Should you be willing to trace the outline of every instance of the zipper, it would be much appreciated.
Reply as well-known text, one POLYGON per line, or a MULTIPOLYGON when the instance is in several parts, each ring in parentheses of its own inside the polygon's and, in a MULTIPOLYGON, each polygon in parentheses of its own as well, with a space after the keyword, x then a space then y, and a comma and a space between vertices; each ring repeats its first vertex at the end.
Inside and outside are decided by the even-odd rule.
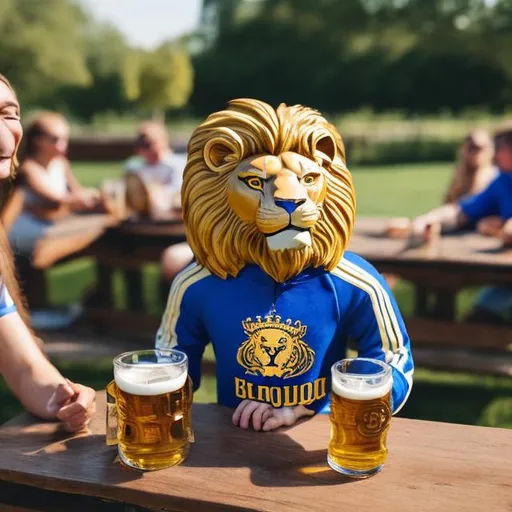
POLYGON ((283 285, 279 283, 274 283, 273 300, 270 312, 269 311, 268 316, 274 316, 277 314, 276 305, 277 300, 279 296, 280 287, 283 285))

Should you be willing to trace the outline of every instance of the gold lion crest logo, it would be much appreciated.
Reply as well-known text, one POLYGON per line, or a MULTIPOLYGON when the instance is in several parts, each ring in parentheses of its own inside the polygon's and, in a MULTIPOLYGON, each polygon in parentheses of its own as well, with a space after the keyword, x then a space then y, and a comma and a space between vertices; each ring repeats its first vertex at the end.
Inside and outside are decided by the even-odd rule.
POLYGON ((257 316, 255 321, 249 318, 242 322, 245 333, 248 337, 238 349, 237 362, 246 369, 246 373, 254 375, 259 374, 266 377, 276 376, 286 378, 298 376, 308 371, 314 363, 314 351, 302 340, 308 328, 297 321, 292 325, 292 321, 288 319, 285 323, 281 323, 281 317, 277 315, 271 315, 264 318, 257 316))

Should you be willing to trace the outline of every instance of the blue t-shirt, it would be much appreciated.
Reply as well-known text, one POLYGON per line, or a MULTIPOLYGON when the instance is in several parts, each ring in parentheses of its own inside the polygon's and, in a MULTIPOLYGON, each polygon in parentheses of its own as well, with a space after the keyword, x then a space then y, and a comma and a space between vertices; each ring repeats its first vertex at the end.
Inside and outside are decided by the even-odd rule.
POLYGON ((501 172, 497 178, 483 191, 460 201, 459 204, 463 212, 469 219, 472 225, 485 217, 494 216, 499 216, 505 221, 512 218, 512 172, 507 173, 501 172))
POLYGON ((359 356, 379 359, 391 365, 393 378, 392 409, 395 414, 403 406, 411 390, 414 365, 408 336, 398 307, 382 276, 364 259, 347 252, 335 269, 329 272, 321 268, 309 268, 285 283, 277 283, 256 265, 248 265, 234 278, 221 279, 196 263, 191 264, 175 278, 156 341, 156 348, 175 347, 185 352, 189 359, 189 373, 196 390, 199 386, 201 377, 201 360, 206 345, 212 341, 217 363, 217 397, 220 404, 235 408, 244 398, 269 403, 274 407, 303 405, 317 412, 329 407, 329 394, 331 387, 331 365, 345 357, 348 339, 355 340, 359 356))
POLYGON ((0 277, 0 318, 8 314, 16 311, 16 307, 4 283, 0 277))

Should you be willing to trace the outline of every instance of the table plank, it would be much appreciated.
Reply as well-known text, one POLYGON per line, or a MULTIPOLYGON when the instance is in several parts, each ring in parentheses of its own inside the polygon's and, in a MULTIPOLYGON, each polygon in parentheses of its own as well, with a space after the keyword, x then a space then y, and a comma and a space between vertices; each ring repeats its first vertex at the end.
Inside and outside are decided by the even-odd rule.
POLYGON ((403 264, 426 263, 432 266, 455 266, 461 269, 465 267, 480 268, 494 267, 496 271, 503 270, 510 272, 512 265, 512 248, 503 248, 500 240, 483 236, 471 231, 467 231, 443 235, 440 240, 439 251, 435 254, 429 254, 425 246, 411 247, 408 240, 388 238, 385 233, 389 219, 373 217, 356 217, 355 226, 349 249, 374 262, 386 262, 399 261, 403 264))
MULTIPOLYGON (((328 416, 319 415, 290 429, 267 433, 257 433, 236 428, 231 423, 231 410, 219 406, 195 404, 193 414, 196 442, 183 466, 155 472, 144 473, 121 467, 113 461, 116 449, 104 445, 105 423, 101 413, 92 421, 90 434, 64 437, 52 423, 41 424, 26 415, 0 429, 0 480, 8 481, 63 492, 95 496, 152 508, 202 511, 206 510, 297 511, 312 512, 332 509, 367 511, 409 511, 421 502, 429 503, 429 510, 440 511, 464 510, 501 512, 512 508, 512 486, 508 471, 512 457, 512 431, 394 418, 389 436, 389 460, 383 472, 366 481, 350 481, 327 468, 325 459, 329 432, 328 416)), ((104 392, 98 394, 99 412, 104 410, 104 392)))

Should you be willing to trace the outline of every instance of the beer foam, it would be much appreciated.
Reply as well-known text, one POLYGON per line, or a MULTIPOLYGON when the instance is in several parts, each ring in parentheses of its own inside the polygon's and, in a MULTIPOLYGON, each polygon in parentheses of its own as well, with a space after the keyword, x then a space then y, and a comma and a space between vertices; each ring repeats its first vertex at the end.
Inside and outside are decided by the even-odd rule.
POLYGON ((174 367, 165 367, 158 364, 142 363, 132 368, 116 368, 114 372, 114 378, 117 385, 124 392, 135 395, 150 396, 173 392, 183 387, 187 378, 187 372, 180 368, 174 367))
POLYGON ((372 385, 363 381, 358 382, 357 379, 350 379, 350 385, 347 384, 338 377, 334 377, 332 381, 332 391, 339 396, 345 398, 352 400, 372 400, 384 396, 391 390, 393 382, 392 376, 390 374, 389 378, 379 385, 372 385))

